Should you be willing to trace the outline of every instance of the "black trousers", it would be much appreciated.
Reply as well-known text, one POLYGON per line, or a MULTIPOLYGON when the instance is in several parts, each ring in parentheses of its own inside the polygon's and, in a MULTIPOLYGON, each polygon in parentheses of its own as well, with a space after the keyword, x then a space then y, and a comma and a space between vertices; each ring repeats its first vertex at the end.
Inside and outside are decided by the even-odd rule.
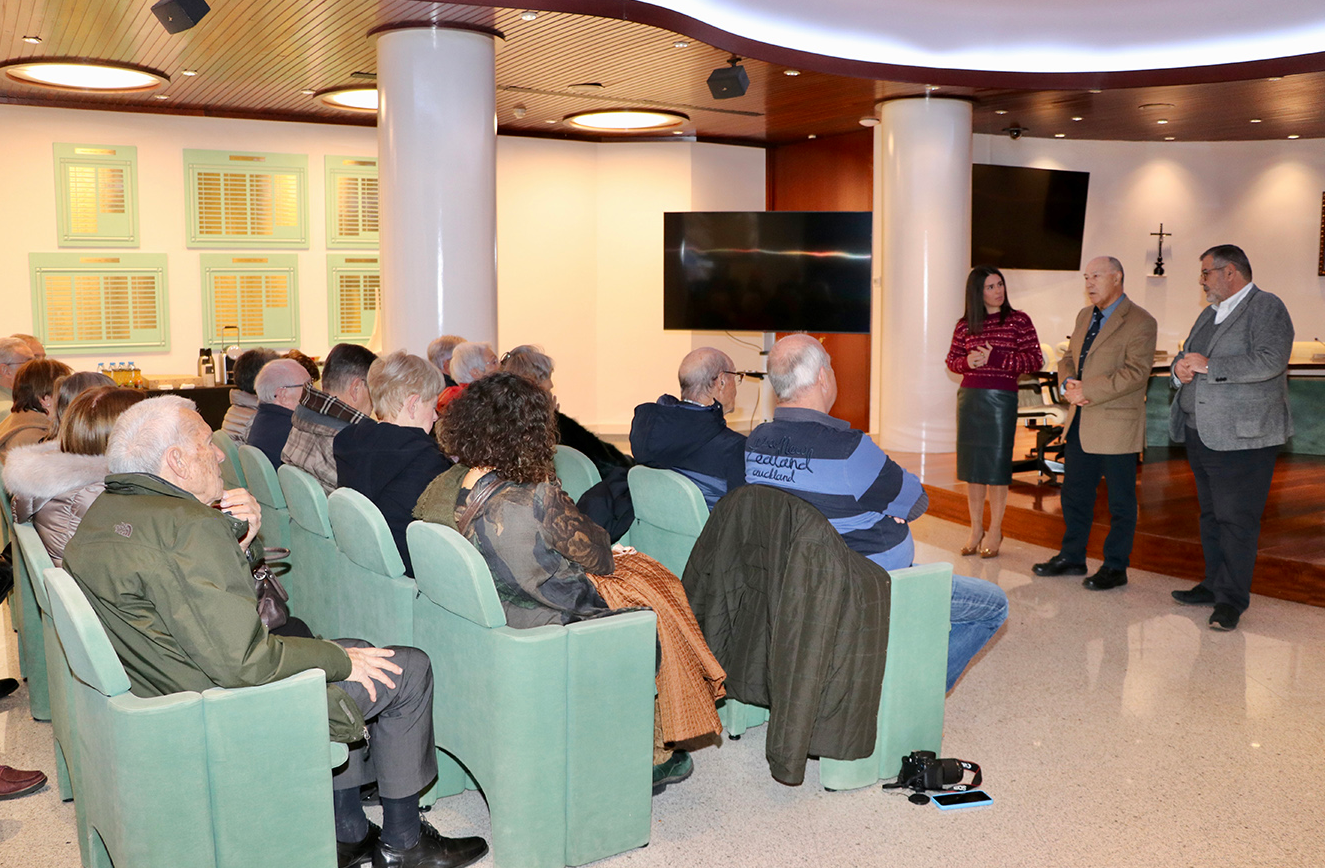
MULTIPOLYGON (((395 688, 375 682, 377 698, 370 701, 366 688, 356 682, 336 682, 358 706, 368 725, 369 733, 368 746, 356 749, 352 744, 348 763, 333 774, 333 790, 355 788, 375 780, 382 798, 399 799, 418 795, 437 777, 437 769, 433 722, 433 679, 430 661, 425 651, 405 646, 390 646, 396 653, 388 660, 402 667, 403 673, 391 675, 395 688)), ((354 639, 337 639, 336 643, 346 647, 371 647, 369 643, 354 639)))
POLYGON ((1066 437, 1063 480, 1060 498, 1065 527, 1060 553, 1068 561, 1082 563, 1086 562, 1086 550, 1094 515, 1097 487, 1102 477, 1106 483, 1110 516, 1110 528, 1103 545, 1104 567, 1124 570, 1129 566, 1138 514, 1136 483, 1137 453, 1097 454, 1085 452, 1079 443, 1079 414, 1073 420, 1066 437))
POLYGON ((1197 490, 1200 512, 1200 533, 1205 563, 1205 578, 1200 585, 1213 592, 1216 603, 1230 603, 1241 612, 1248 608, 1262 517, 1267 500, 1279 446, 1242 450, 1218 451, 1207 448, 1195 428, 1187 427, 1185 445, 1197 490))

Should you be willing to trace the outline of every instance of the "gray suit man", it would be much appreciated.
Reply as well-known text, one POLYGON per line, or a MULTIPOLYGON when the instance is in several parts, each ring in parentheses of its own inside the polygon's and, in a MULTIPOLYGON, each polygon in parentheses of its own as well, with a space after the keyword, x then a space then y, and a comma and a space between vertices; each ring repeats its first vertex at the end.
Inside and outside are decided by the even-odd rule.
POLYGON ((1202 254, 1200 282, 1210 304, 1199 316, 1173 366, 1173 378, 1179 391, 1171 406, 1170 439, 1185 443, 1196 484, 1200 509, 1200 533, 1205 563, 1205 579, 1193 589, 1172 592, 1178 603, 1215 606, 1209 625, 1218 630, 1233 630, 1248 605, 1262 517, 1279 448, 1293 432, 1287 392, 1287 367, 1295 331, 1283 301, 1252 284, 1252 270, 1244 251, 1233 245, 1219 245, 1202 254))

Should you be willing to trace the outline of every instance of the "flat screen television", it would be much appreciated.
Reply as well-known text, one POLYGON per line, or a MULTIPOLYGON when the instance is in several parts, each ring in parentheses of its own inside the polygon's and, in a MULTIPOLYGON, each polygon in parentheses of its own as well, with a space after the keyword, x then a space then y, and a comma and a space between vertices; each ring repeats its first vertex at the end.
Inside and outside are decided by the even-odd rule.
POLYGON ((664 328, 692 330, 790 331, 868 333, 870 327, 872 232, 871 212, 669 212, 664 214, 664 328))
POLYGON ((974 164, 972 170, 971 266, 986 264, 1006 269, 1059 270, 1080 270, 1089 174, 1085 172, 974 164))

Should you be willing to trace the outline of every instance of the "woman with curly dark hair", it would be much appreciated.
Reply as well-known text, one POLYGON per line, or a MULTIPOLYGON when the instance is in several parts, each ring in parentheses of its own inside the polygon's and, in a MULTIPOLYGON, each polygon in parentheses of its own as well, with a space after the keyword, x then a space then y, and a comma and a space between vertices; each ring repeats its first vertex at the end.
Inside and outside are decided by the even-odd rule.
POLYGON ((448 526, 463 534, 480 552, 488 564, 510 628, 569 623, 610 614, 615 609, 647 606, 657 613, 661 652, 654 748, 654 793, 689 776, 694 766, 686 751, 668 749, 667 744, 713 735, 721 730, 713 702, 724 695, 725 674, 705 644, 678 579, 657 562, 628 548, 612 547, 607 531, 582 514, 557 483, 553 462, 557 441, 554 402, 549 392, 521 376, 500 371, 475 381, 450 403, 437 432, 443 451, 455 458, 458 464, 432 482, 417 503, 414 517, 448 526))

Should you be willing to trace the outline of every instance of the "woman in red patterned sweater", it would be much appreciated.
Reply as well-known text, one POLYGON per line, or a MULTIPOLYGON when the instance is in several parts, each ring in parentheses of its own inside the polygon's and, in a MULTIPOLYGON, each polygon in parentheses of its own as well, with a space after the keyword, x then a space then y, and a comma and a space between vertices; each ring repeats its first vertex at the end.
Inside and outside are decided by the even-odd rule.
POLYGON ((1035 329, 1026 313, 1014 310, 1008 302, 1003 273, 991 266, 978 266, 971 271, 966 283, 966 314, 957 322, 946 364, 951 371, 963 375, 957 403, 957 477, 968 484, 968 505, 971 531, 962 555, 978 554, 983 558, 997 557, 1002 541, 1002 523, 1011 476, 1012 449, 1016 423, 1018 375, 1039 370, 1044 360, 1035 329), (988 532, 983 529, 984 501, 988 498, 992 518, 988 532))

